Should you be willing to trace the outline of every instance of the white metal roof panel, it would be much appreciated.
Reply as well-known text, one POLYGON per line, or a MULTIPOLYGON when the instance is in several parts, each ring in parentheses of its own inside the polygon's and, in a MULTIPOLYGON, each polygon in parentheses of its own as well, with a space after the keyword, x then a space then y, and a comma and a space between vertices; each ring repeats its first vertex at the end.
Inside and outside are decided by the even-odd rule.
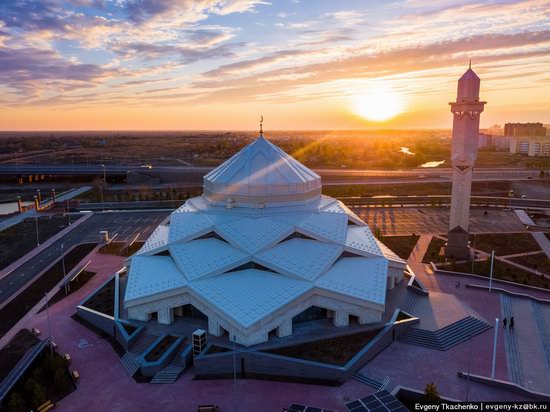
POLYGON ((362 226, 366 225, 360 218, 341 201, 335 200, 335 202, 329 204, 321 208, 325 212, 346 214, 351 221, 358 225, 362 226))
POLYGON ((321 238, 320 240, 326 240, 335 242, 340 244, 344 244, 346 240, 348 223, 348 215, 324 212, 319 212, 317 213, 311 213, 295 225, 297 229, 310 237, 321 238))
POLYGON ((130 269, 125 297, 125 301, 128 301, 165 292, 171 290, 187 286, 188 282, 184 275, 181 273, 171 257, 167 256, 134 256, 131 261, 130 269))
POLYGON ((212 278, 202 279, 192 283, 191 288, 208 301, 244 327, 249 327, 300 296, 312 287, 311 283, 286 277, 269 272, 253 269, 233 272, 212 278))
POLYGON ((309 280, 313 280, 326 271, 335 260, 339 257, 343 250, 342 246, 313 240, 299 239, 291 239, 269 249, 259 253, 254 257, 254 261, 278 272, 293 276, 297 276, 309 280))
POLYGON ((385 303, 387 270, 388 263, 386 258, 369 258, 353 257, 351 258, 343 258, 338 261, 323 275, 315 281, 315 285, 325 289, 357 298, 367 300, 382 305, 385 303))
POLYGON ((213 228, 213 222, 202 213, 173 213, 171 217, 170 229, 168 241, 170 243, 178 241, 182 242, 207 233, 213 228))
POLYGON ((347 236, 345 244, 346 249, 361 254, 384 257, 385 255, 380 248, 377 240, 372 233, 368 226, 348 226, 347 232, 347 236))
POLYGON ((179 244, 171 244, 169 247, 170 253, 179 268, 189 280, 193 280, 203 276, 214 275, 219 274, 245 263, 250 260, 250 255, 235 248, 226 242, 212 238, 207 239, 201 239, 179 244))
POLYGON ((377 239, 374 240, 376 240, 378 245, 386 258, 393 262, 403 265, 403 269, 406 265, 408 263, 403 259, 401 258, 381 241, 377 239))
POLYGON ((222 225, 216 226, 216 232, 218 233, 231 244, 252 254, 280 242, 295 230, 292 226, 277 222, 268 218, 262 218, 256 219, 246 218, 222 225))
POLYGON ((139 255, 145 254, 150 255, 163 251, 167 249, 169 231, 169 227, 165 225, 159 225, 153 232, 140 249, 137 253, 139 255))

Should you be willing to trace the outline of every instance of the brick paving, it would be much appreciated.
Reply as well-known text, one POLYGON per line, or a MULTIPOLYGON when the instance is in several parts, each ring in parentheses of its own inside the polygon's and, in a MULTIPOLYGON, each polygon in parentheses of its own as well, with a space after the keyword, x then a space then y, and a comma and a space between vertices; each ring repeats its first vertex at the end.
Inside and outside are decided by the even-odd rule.
MULTIPOLYGON (((449 209, 442 208, 355 208, 353 210, 372 228, 378 226, 384 235, 434 234, 447 232, 449 223, 449 209)), ((513 211, 495 210, 489 210, 486 216, 483 209, 471 209, 470 222, 470 233, 479 233, 520 232, 525 231, 525 227, 513 211)))
MULTIPOLYGON (((98 273, 86 286, 50 308, 53 339, 57 342, 61 351, 70 353, 73 360, 72 368, 77 369, 81 377, 78 389, 58 404, 60 411, 127 411, 148 411, 153 407, 159 410, 195 411, 199 404, 218 404, 221 412, 233 410, 234 384, 232 380, 194 380, 192 370, 186 373, 173 385, 137 384, 126 372, 119 358, 109 343, 70 318, 75 311, 75 306, 119 268, 125 258, 105 255, 94 259, 89 269, 98 273)), ((432 350, 422 347, 395 342, 362 369, 361 373, 382 381, 387 375, 390 379, 389 389, 398 384, 423 390, 426 384, 433 381, 443 395, 461 399, 465 399, 467 382, 457 376, 457 372, 470 369, 472 373, 486 376, 490 375, 493 336, 494 330, 490 329, 472 338, 471 342, 464 342, 444 352, 432 350)), ((236 385, 237 411, 280 411, 294 401, 343 411, 345 402, 373 393, 372 388, 352 379, 340 387, 334 387, 254 380, 238 380, 236 385)), ((500 293, 464 287, 466 283, 486 285, 488 281, 462 276, 433 275, 421 261, 432 236, 423 234, 409 259, 409 263, 422 283, 432 291, 455 296, 490 322, 501 315, 500 293), (456 280, 460 280, 462 286, 456 289, 456 280)), ((526 400, 522 396, 471 382, 469 393, 469 400, 526 400)), ((504 340, 504 331, 499 327, 496 378, 509 380, 504 340)), ((24 327, 36 327, 47 332, 46 311, 25 319, 24 327)), ((519 293, 527 293, 525 288, 497 285, 519 293)), ((529 293, 549 299, 550 293, 529 290, 529 293)), ((541 305, 541 312, 545 318, 550 312, 549 305, 541 305)), ((517 326, 523 315, 518 311, 517 326)), ((527 360, 524 367, 530 367, 532 361, 527 360)))

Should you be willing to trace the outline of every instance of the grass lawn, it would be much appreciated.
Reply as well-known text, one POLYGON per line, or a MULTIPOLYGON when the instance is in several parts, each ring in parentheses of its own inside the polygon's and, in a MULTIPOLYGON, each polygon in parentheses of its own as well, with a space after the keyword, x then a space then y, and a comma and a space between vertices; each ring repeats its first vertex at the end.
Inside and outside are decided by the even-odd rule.
MULTIPOLYGON (((44 293, 51 290, 61 279, 63 275, 61 258, 55 264, 38 278, 27 288, 0 310, 0 336, 4 334, 12 327, 33 307, 40 301, 44 299, 44 293)), ((90 252, 95 248, 96 244, 90 244, 88 243, 77 246, 65 255, 65 264, 67 273, 71 270, 90 252)))
MULTIPOLYGON (((506 263, 495 260, 494 263, 493 274, 494 278, 505 280, 521 284, 550 289, 550 281, 541 277, 522 270, 506 263)), ((473 273, 479 275, 488 277, 490 270, 490 258, 482 262, 475 262, 473 273)), ((456 271, 458 272, 471 273, 471 262, 465 263, 454 263, 448 266, 441 267, 442 269, 456 271)))
POLYGON ((115 282, 114 278, 105 285, 96 293, 85 302, 83 306, 108 315, 110 316, 114 316, 114 302, 115 282))
MULTIPOLYGON (((36 247, 36 229, 35 218, 30 219, 26 219, 20 223, 0 232, 0 270, 6 267, 29 252, 36 247)), ((55 216, 51 218, 43 217, 38 219, 39 240, 41 244, 65 228, 69 220, 65 217, 57 217, 55 216)))
POLYGON ((500 233, 496 234, 485 234, 475 235, 475 242, 474 239, 474 235, 470 235, 469 239, 471 247, 473 247, 475 243, 475 248, 489 253, 494 249, 496 256, 502 256, 526 252, 530 252, 540 250, 540 247, 530 233, 500 233))
POLYGON ((384 236, 380 238, 381 241, 400 257, 405 260, 409 257, 417 242, 420 237, 419 235, 411 235, 407 236, 384 236))
POLYGON ((126 242, 118 242, 114 241, 104 246, 97 252, 103 254, 107 254, 119 256, 128 257, 132 255, 138 251, 143 246, 144 242, 138 241, 134 242, 131 246, 125 249, 122 249, 126 242))
POLYGON ((423 263, 429 263, 430 261, 436 263, 445 261, 444 257, 439 255, 441 248, 445 245, 446 241, 435 237, 433 237, 423 258, 423 263))
POLYGON ((538 254, 522 256, 511 259, 509 259, 519 264, 523 265, 550 275, 550 259, 543 253, 538 254))

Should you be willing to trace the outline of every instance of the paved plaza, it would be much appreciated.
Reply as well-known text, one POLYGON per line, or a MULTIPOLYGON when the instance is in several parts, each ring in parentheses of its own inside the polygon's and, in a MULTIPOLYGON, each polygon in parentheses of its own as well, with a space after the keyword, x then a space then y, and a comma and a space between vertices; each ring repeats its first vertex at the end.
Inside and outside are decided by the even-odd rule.
MULTIPOLYGON (((145 411, 153 404, 161 410, 171 410, 175 404, 181 411, 195 411, 198 404, 216 403, 222 410, 233 410, 234 387, 232 380, 193 380, 193 371, 188 371, 173 385, 137 384, 125 371, 117 355, 109 343, 70 318, 79 302, 113 273, 123 263, 123 258, 102 255, 95 258, 90 269, 99 273, 83 288, 50 308, 53 337, 62 352, 69 352, 73 360, 71 367, 79 371, 81 378, 78 389, 58 404, 60 411, 84 410, 145 411)), ((493 328, 472 338, 472 343, 465 342, 443 352, 398 342, 394 343, 361 370, 365 375, 381 381, 388 375, 391 388, 398 384, 422 390, 427 383, 434 381, 443 395, 460 399, 466 398, 467 382, 457 376, 457 372, 471 369, 472 373, 486 376, 490 375, 493 328)), ((237 411, 279 411, 293 402, 307 403, 342 411, 346 401, 367 395, 375 390, 352 379, 339 387, 333 387, 254 380, 238 380, 236 387, 238 402, 237 411)), ((548 379, 541 374, 550 370, 544 360, 541 343, 533 338, 533 313, 521 302, 516 302, 514 297, 513 306, 516 323, 515 332, 505 331, 499 327, 496 378, 510 380, 510 358, 520 357, 522 383, 532 389, 542 390, 548 379), (504 336, 516 332, 515 342, 520 348, 511 355, 504 336), (532 333, 528 340, 524 333, 532 333)), ((420 281, 433 293, 433 305, 443 305, 447 296, 454 302, 449 307, 459 308, 460 316, 471 311, 490 322, 501 315, 501 294, 463 287, 466 283, 487 284, 484 280, 465 277, 433 276, 420 261, 432 236, 422 236, 408 263, 418 272, 420 281), (460 279, 462 286, 456 289, 456 279, 460 279)), ((476 383, 470 383, 468 397, 472 400, 526 400, 522 396, 476 383)), ((25 326, 47 330, 45 311, 24 320, 25 326)), ((437 321, 445 323, 453 321, 440 309, 437 321)), ((545 319, 549 317, 550 306, 541 304, 545 319)), ((509 290, 525 293, 525 288, 506 286, 509 290)), ((548 293, 538 292, 539 296, 550 297, 548 293)), ((422 312, 422 304, 417 309, 422 312)))
MULTIPOLYGON (((445 208, 357 208, 353 209, 371 228, 378 227, 384 235, 409 235, 413 233, 418 234, 446 234, 448 230, 450 210, 445 208)), ((525 227, 520 221, 514 211, 496 210, 489 210, 485 216, 483 209, 472 209, 470 219, 470 233, 490 233, 524 231, 525 227)))

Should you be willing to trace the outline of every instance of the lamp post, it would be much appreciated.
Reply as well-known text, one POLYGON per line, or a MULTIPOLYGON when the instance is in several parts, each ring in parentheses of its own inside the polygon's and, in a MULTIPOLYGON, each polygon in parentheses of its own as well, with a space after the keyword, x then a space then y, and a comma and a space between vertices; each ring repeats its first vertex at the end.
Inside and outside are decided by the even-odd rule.
POLYGON ((51 189, 52 195, 52 203, 55 204, 56 200, 56 196, 55 189, 51 189))
POLYGON ((172 186, 170 186, 171 203, 172 210, 173 208, 174 210, 174 205, 173 190, 172 186))
POLYGON ((490 270, 489 285, 489 292, 493 291, 492 290, 492 283, 493 273, 494 255, 494 249, 491 254, 490 270))
POLYGON ((47 315, 47 320, 48 330, 50 342, 49 341, 50 351, 50 355, 53 360, 53 351, 52 338, 50 322, 49 311, 48 301, 48 297, 46 292, 44 292, 45 299, 45 303, 47 315))
POLYGON ((67 208, 68 223, 69 227, 71 225, 70 214, 69 199, 67 198, 66 200, 67 208))
POLYGON ((37 189, 38 201, 40 205, 42 201, 41 197, 41 193, 40 189, 37 189))
POLYGON ((236 362, 236 335, 234 335, 233 338, 233 367, 234 393, 234 400, 233 398, 234 404, 234 412, 237 412, 237 383, 236 362))
POLYGON ((100 187, 101 200, 102 206, 102 210, 104 213, 104 205, 103 194, 103 190, 101 186, 100 187))
MULTIPOLYGON (((36 234, 37 246, 40 246, 39 238, 38 223, 38 210, 35 210, 35 222, 36 234)), ((35 205, 37 202, 37 196, 34 196, 35 201, 35 205)))
POLYGON ((499 325, 499 318, 495 318, 495 329, 494 338, 493 349, 492 366, 491 379, 493 379, 494 381, 495 376, 496 356, 497 341, 499 325))
POLYGON ((106 175, 105 165, 103 164, 98 165, 103 168, 103 171, 104 183, 107 188, 106 175))
MULTIPOLYGON (((62 263, 63 277, 63 281, 65 280, 66 274, 66 270, 64 258, 64 245, 62 242, 61 247, 61 253, 62 263)), ((67 287, 65 284, 64 289, 65 287, 65 292, 67 295, 67 287)))

